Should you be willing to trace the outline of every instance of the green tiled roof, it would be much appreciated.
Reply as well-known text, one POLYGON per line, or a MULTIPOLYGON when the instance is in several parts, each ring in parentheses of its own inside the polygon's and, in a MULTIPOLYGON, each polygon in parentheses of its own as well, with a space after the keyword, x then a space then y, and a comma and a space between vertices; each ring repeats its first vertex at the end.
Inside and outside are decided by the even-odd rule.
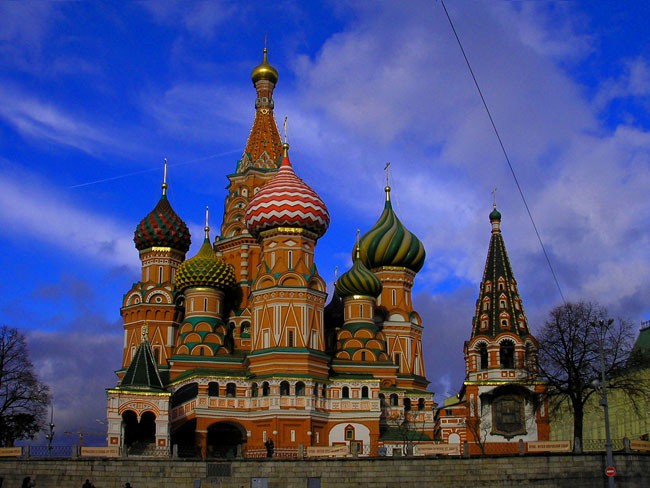
POLYGON ((154 390, 159 391, 164 389, 163 383, 149 342, 145 339, 138 348, 119 386, 120 389, 154 390))

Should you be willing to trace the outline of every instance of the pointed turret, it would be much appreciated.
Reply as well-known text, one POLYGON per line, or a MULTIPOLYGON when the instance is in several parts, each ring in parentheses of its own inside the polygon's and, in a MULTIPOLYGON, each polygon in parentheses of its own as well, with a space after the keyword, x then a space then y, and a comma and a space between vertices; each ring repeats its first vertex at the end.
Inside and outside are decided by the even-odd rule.
POLYGON ((118 388, 122 390, 152 390, 159 391, 164 390, 163 383, 156 362, 152 348, 146 336, 147 332, 145 328, 142 340, 118 388))
POLYGON ((244 173, 250 168, 261 170, 276 170, 281 160, 282 154, 282 144, 273 113, 274 105, 273 92, 279 78, 277 70, 268 63, 266 47, 264 49, 262 63, 253 69, 251 77, 257 93, 255 104, 256 113, 252 128, 243 155, 237 166, 237 173, 244 173))
MULTIPOLYGON (((477 428, 468 427, 460 433, 471 443, 478 441, 484 427, 488 433, 482 440, 486 443, 509 441, 513 444, 518 440, 549 440, 549 427, 545 397, 547 385, 537 379, 537 341, 530 332, 504 241, 501 231, 501 213, 496 209, 496 201, 489 216, 491 227, 491 237, 473 323, 471 337, 464 345, 466 377, 461 393, 460 402, 466 407, 462 416, 466 419, 466 426, 481 426, 477 428), (533 408, 541 399, 541 408, 533 408)), ((442 439, 451 434, 451 430, 443 428, 442 439)))
POLYGON ((492 228, 491 237, 473 324, 472 337, 479 335, 494 338, 502 332, 511 332, 524 339, 529 333, 528 324, 510 262, 501 230, 501 214, 497 209, 495 204, 489 216, 492 228))

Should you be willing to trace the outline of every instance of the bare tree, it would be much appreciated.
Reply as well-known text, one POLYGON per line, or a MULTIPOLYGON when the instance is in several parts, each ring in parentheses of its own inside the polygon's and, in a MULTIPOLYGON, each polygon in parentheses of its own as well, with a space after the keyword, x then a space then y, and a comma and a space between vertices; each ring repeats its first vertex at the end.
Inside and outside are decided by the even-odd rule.
POLYGON ((387 423, 397 434, 402 444, 402 453, 405 455, 412 455, 414 446, 418 442, 431 440, 424 433, 425 417, 424 412, 407 410, 403 412, 395 412, 387 418, 387 423))
POLYGON ((468 414, 465 425, 468 432, 472 437, 484 456, 486 453, 486 443, 488 434, 490 433, 491 427, 490 423, 481 415, 477 416, 472 416, 468 414))
POLYGON ((1 326, 0 331, 0 447, 12 446, 17 439, 32 438, 41 428, 49 401, 49 391, 47 386, 39 381, 33 371, 33 366, 29 359, 25 338, 17 329, 6 326, 1 326))
POLYGON ((594 303, 582 301, 577 303, 567 303, 552 310, 538 338, 539 342, 539 364, 541 376, 550 384, 548 390, 551 413, 556 412, 562 404, 567 403, 573 414, 574 436, 582 441, 583 429, 584 407, 590 397, 597 391, 594 386, 594 382, 599 379, 601 371, 601 346, 604 354, 605 373, 608 380, 607 389, 620 389, 633 400, 645 394, 647 387, 634 380, 628 373, 630 355, 634 337, 634 330, 630 323, 624 320, 610 320, 606 308, 594 303))

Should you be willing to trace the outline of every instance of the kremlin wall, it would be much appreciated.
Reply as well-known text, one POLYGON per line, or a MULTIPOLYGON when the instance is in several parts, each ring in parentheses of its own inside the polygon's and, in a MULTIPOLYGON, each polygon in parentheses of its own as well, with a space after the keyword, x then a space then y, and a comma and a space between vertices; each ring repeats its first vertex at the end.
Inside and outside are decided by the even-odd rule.
MULTIPOLYGON (((449 458, 385 458, 301 460, 240 460, 211 462, 183 460, 108 460, 104 459, 80 460, 16 460, 0 459, 0 481, 4 480, 3 488, 19 487, 24 476, 31 476, 38 488, 80 487, 87 478, 98 488, 122 488, 127 481, 135 488, 322 488, 328 487, 347 488, 369 487, 380 488, 435 486, 440 487, 464 486, 483 487, 531 486, 543 488, 589 488, 606 487, 604 455, 555 454, 549 455, 517 457, 449 458)), ((615 458, 617 467, 616 483, 619 488, 638 488, 650 486, 650 465, 647 454, 617 454, 615 458)))

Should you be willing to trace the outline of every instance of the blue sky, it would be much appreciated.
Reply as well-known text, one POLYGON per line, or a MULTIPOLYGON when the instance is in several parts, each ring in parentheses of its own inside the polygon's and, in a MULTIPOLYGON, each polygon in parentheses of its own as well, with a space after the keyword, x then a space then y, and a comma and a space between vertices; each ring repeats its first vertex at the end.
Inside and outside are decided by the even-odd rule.
MULTIPOLYGON (((416 279, 415 303, 424 320, 427 375, 438 402, 457 391, 464 377, 463 341, 468 339, 490 234, 489 215, 495 186, 504 236, 533 332, 561 300, 515 185, 440 2, 186 2, 161 0, 156 2, 0 2, 0 224, 3 229, 0 290, 1 322, 25 330, 37 372, 52 387, 58 431, 100 431, 105 405, 104 388, 114 386, 121 353, 120 299, 139 275, 139 259, 132 241, 134 228, 159 200, 163 157, 169 160, 170 201, 194 233, 193 255, 199 247, 205 205, 211 206, 211 228, 219 229, 227 180, 242 152, 253 119, 255 95, 249 73, 259 63, 266 33, 270 60, 281 74, 275 94, 276 120, 288 115, 292 162, 297 173, 320 194, 329 207, 333 224, 316 249, 320 273, 331 286, 335 267, 347 270, 357 227, 363 232, 374 224, 383 207, 384 163, 391 161, 394 207, 404 224, 426 244, 427 263, 416 279)), ((591 299, 637 324, 650 318, 650 198, 650 39, 645 26, 650 10, 646 2, 529 1, 525 2, 448 0, 447 6, 499 130, 567 300, 591 299)))

